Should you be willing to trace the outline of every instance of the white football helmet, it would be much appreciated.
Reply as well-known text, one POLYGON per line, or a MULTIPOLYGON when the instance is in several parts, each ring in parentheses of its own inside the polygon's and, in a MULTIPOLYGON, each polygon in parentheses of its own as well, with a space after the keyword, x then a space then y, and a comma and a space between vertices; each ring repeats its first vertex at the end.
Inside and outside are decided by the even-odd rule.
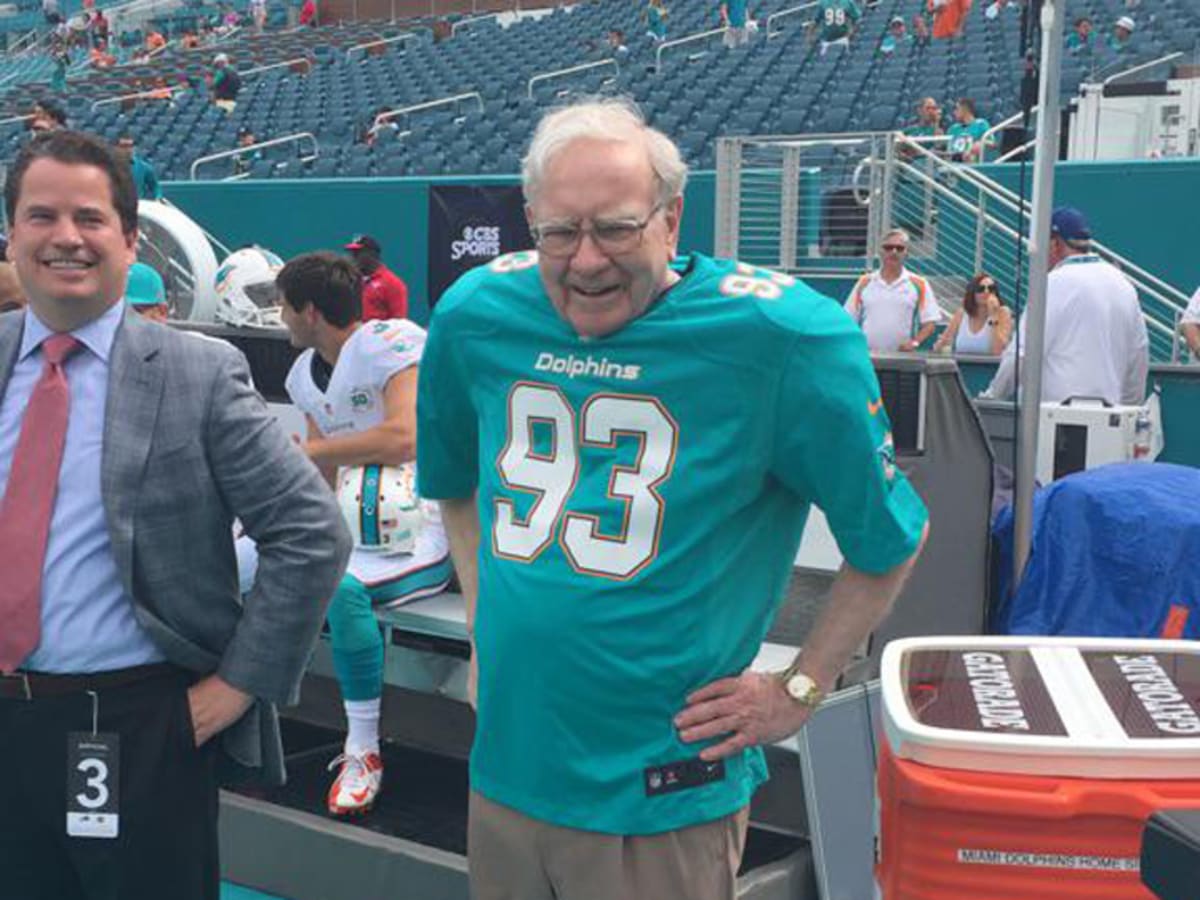
POLYGON ((282 259, 270 251, 256 245, 236 251, 226 258, 217 271, 215 278, 216 303, 214 313, 217 321, 237 327, 277 328, 283 327, 280 315, 280 301, 275 279, 284 264, 282 259))
POLYGON ((415 467, 410 463, 399 466, 368 465, 343 468, 339 474, 337 497, 342 513, 358 548, 388 554, 413 552, 422 521, 422 507, 415 489, 415 467))

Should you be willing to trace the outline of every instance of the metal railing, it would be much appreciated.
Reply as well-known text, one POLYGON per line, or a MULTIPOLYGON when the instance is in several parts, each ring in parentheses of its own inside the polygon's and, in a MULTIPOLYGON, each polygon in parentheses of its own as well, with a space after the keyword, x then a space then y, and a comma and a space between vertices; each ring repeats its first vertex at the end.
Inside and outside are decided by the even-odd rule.
POLYGON ((313 62, 309 56, 302 56, 278 62, 250 68, 251 69, 241 70, 237 73, 243 79, 251 75, 255 75, 272 70, 286 67, 290 68, 296 66, 302 65, 307 66, 306 72, 312 68, 313 62))
POLYGON ((492 19, 497 19, 502 13, 496 12, 460 20, 454 23, 451 28, 451 36, 457 35, 461 29, 471 25, 477 23, 492 19))
POLYGON ((25 115, 20 115, 3 118, 0 118, 0 126, 30 121, 35 118, 35 114, 23 114, 25 115))
MULTIPOLYGON (((1004 129, 1016 124, 1022 120, 1024 113, 1018 112, 991 126, 980 138, 980 143, 984 146, 997 135, 996 134, 1004 129)), ((1030 115, 1031 119, 1037 112, 1038 107, 1035 103, 1030 110, 1030 115)))
POLYGON ((675 40, 664 42, 657 47, 655 53, 655 72, 661 72, 663 55, 666 50, 709 39, 718 35, 723 35, 727 31, 723 27, 693 34, 675 40))
POLYGON ((1106 86, 1118 80, 1145 70, 1150 69, 1162 64, 1184 56, 1184 52, 1180 51, 1165 55, 1159 58, 1143 63, 1134 66, 1116 73, 1104 79, 1101 85, 1106 86))
POLYGON ((611 58, 557 70, 541 73, 530 78, 527 84, 527 95, 529 99, 533 98, 535 84, 583 71, 591 70, 601 67, 613 66, 619 76, 621 68, 615 59, 611 58))
MULTIPOLYGON (((389 121, 416 112, 459 103, 468 100, 474 100, 478 107, 479 112, 483 113, 484 105, 480 92, 468 92, 436 100, 416 104, 391 110, 377 115, 374 119, 374 125, 378 126, 389 121)), ((401 135, 411 133, 410 131, 401 131, 401 135)))
POLYGON ((781 33, 773 30, 773 23, 784 17, 795 15, 819 5, 817 0, 803 4, 778 11, 768 16, 765 25, 767 38, 769 39, 781 33))
POLYGON ((90 109, 94 111, 103 106, 142 99, 151 100, 173 100, 175 94, 190 89, 187 85, 180 85, 159 87, 117 96, 100 99, 92 103, 90 109))
MULTIPOLYGON (((1029 202, 970 166, 949 161, 933 149, 946 137, 914 138, 896 132, 825 135, 725 137, 717 139, 716 253, 814 280, 852 277, 875 265, 880 234, 892 227, 903 227, 911 236, 908 266, 926 277, 948 309, 955 308, 969 278, 983 270, 993 274, 1007 299, 1023 306, 1032 246, 1028 233, 1029 202)), ((1184 293, 1105 245, 1094 241, 1093 252, 1120 269, 1137 290, 1155 359, 1169 358, 1179 313, 1189 300, 1184 293)))
POLYGON ((389 38, 384 38, 352 46, 346 52, 347 61, 356 52, 360 51, 366 54, 373 48, 380 47, 412 40, 419 40, 418 36, 410 32, 406 32, 389 38))
POLYGON ((1026 142, 1009 150, 996 158, 993 162, 1006 162, 1019 156, 1023 153, 1033 148, 1037 144, 1037 139, 1033 138, 1026 142))
MULTIPOLYGON (((197 158, 190 166, 189 174, 190 180, 197 180, 197 170, 203 165, 222 159, 230 159, 266 148, 292 143, 301 144, 306 141, 310 141, 312 145, 312 154, 299 156, 300 162, 308 162, 319 158, 319 145, 314 135, 308 131, 293 134, 227 150, 197 158)), ((250 172, 243 172, 221 179, 227 181, 239 180, 249 177, 250 172)))
MULTIPOLYGON (((968 182, 981 192, 982 202, 977 204, 980 227, 1005 232, 1012 236, 1012 227, 999 217, 1004 215, 1008 222, 1018 222, 1029 215, 1030 204, 1014 192, 984 175, 969 165, 959 165, 942 160, 922 148, 919 152, 931 158, 943 181, 955 180, 968 182), (998 207, 1001 216, 994 211, 998 207)), ((1092 251, 1105 260, 1118 267, 1133 284, 1141 295, 1151 298, 1162 306, 1158 310, 1143 303, 1143 316, 1151 333, 1157 336, 1160 344, 1172 338, 1172 327, 1165 321, 1187 305, 1187 295, 1101 242, 1093 240, 1091 244, 1092 251)), ((980 247, 974 256, 975 271, 981 271, 985 255, 980 247)), ((1030 246, 1026 238, 1026 261, 1030 246)))

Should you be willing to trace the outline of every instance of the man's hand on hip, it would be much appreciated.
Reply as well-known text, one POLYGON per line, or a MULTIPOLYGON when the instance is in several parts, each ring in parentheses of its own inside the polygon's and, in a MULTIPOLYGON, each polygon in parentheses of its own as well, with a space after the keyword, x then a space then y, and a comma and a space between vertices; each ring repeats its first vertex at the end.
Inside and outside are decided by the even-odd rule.
POLYGON ((188 689, 188 698, 194 735, 197 747, 202 746, 214 736, 237 721, 253 703, 253 697, 235 688, 216 675, 209 675, 188 689))
POLYGON ((703 750, 700 755, 703 760, 710 761, 730 756, 749 747, 776 742, 793 734, 801 728, 811 713, 811 709, 796 702, 789 697, 781 681, 772 675, 747 670, 737 677, 718 680, 699 689, 687 698, 687 707, 675 717, 674 722, 683 741, 689 743, 725 736, 725 740, 703 750))

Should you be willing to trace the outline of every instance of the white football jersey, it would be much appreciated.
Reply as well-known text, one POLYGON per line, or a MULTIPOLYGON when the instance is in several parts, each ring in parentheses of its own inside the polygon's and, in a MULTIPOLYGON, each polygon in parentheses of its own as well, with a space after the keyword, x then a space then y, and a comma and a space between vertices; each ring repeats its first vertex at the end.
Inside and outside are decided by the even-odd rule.
MULTIPOLYGON (((377 426, 384 421, 384 391, 389 380, 395 375, 419 364, 427 335, 421 327, 406 319, 370 321, 363 323, 343 345, 326 390, 322 391, 312 378, 313 349, 307 349, 295 360, 285 382, 285 388, 294 405, 313 420, 321 433, 326 437, 355 433, 377 426)), ((413 553, 388 555, 356 548, 352 554, 347 572, 371 587, 427 569, 448 557, 448 545, 436 503, 422 503, 423 524, 413 553)))
POLYGON ((384 388, 393 375, 419 364, 425 341, 425 331, 410 320, 373 320, 360 326, 342 347, 326 390, 322 391, 312 379, 313 348, 306 349, 295 361, 285 381, 285 388, 294 405, 313 419, 322 434, 329 437, 362 431, 381 424, 384 418, 384 388))

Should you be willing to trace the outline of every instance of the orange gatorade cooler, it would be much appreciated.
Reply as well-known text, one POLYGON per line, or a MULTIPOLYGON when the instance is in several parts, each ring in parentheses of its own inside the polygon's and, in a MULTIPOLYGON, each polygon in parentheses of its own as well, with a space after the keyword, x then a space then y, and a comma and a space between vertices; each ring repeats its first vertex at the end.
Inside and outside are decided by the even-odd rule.
POLYGON ((963 636, 897 640, 886 647, 880 666, 884 736, 878 766, 877 887, 883 900, 1151 900, 1155 896, 1140 883, 1139 860, 1142 826, 1153 811, 1170 807, 1200 807, 1200 642, 1164 640, 963 636))

